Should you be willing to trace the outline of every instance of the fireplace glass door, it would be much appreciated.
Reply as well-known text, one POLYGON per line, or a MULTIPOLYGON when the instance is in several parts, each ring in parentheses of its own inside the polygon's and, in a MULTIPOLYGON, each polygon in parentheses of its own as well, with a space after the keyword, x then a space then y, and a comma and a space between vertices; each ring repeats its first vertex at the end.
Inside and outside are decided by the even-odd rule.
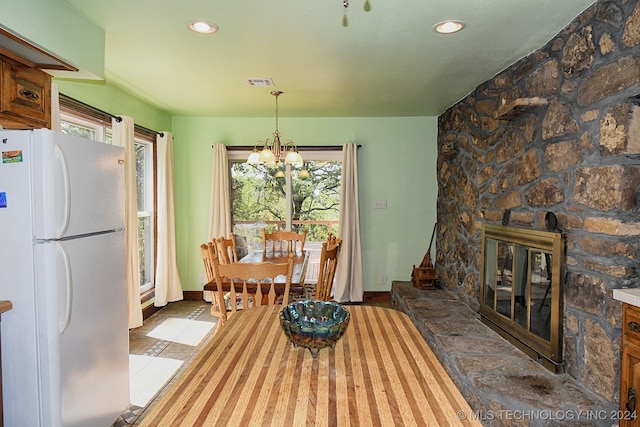
POLYGON ((502 226, 485 225, 483 232, 483 263, 480 313, 484 321, 513 342, 524 346, 525 350, 537 358, 547 358, 552 366, 559 363, 561 335, 560 288, 559 280, 562 255, 561 234, 502 226))

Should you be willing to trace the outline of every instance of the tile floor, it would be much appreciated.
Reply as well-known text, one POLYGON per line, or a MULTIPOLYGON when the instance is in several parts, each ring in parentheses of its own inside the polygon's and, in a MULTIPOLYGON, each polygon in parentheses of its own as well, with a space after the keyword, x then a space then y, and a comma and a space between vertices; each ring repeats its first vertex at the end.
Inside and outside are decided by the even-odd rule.
POLYGON ((180 301, 169 305, 146 320, 143 326, 130 331, 130 406, 113 425, 113 427, 135 426, 141 421, 145 409, 161 396, 164 389, 188 364, 202 346, 214 335, 218 319, 210 315, 210 305, 203 301, 180 301))
MULTIPOLYGON (((180 372, 185 369, 198 352, 215 333, 218 319, 210 315, 210 304, 203 301, 180 301, 168 305, 158 312, 146 319, 143 326, 130 331, 130 383, 131 404, 127 411, 121 415, 112 427, 137 426, 143 418, 146 410, 161 397, 166 387, 172 383, 180 372)), ((380 305, 392 307, 387 297, 381 300, 371 300, 364 303, 370 305, 380 305)))

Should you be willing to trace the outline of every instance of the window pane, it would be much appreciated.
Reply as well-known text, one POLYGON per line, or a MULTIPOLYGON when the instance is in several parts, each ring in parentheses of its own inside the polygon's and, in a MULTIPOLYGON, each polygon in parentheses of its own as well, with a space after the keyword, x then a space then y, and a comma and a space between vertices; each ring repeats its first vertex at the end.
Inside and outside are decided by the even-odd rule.
POLYGON ((66 134, 77 136, 88 139, 96 140, 96 134, 95 130, 90 128, 71 123, 62 121, 61 124, 61 131, 66 134))
POLYGON ((146 177, 146 154, 147 146, 140 144, 135 144, 136 168, 136 177, 137 199, 138 211, 146 211, 145 185, 146 177))
POLYGON ((285 194, 285 179, 275 178, 276 168, 268 168, 262 165, 253 166, 242 162, 234 162, 232 166, 232 198, 233 202, 232 209, 234 223, 246 222, 251 223, 262 221, 270 223, 269 229, 276 229, 278 224, 284 224, 286 217, 285 194))
POLYGON ((140 285, 143 286, 153 281, 153 268, 149 262, 153 257, 149 243, 152 231, 150 224, 150 217, 138 217, 138 240, 140 285))
POLYGON ((325 241, 330 233, 337 234, 337 224, 339 219, 340 197, 342 162, 306 161, 302 167, 294 172, 292 183, 292 212, 293 230, 307 229, 307 241, 325 241), (308 176, 304 178, 299 177, 302 168, 308 172, 308 176))

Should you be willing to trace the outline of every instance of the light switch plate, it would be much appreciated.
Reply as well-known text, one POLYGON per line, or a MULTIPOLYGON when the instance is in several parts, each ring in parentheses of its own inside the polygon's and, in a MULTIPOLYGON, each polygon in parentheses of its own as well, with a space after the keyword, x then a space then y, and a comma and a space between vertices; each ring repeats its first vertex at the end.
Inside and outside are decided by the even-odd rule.
POLYGON ((375 200, 374 204, 374 208, 377 209, 386 209, 387 207, 387 200, 375 200))

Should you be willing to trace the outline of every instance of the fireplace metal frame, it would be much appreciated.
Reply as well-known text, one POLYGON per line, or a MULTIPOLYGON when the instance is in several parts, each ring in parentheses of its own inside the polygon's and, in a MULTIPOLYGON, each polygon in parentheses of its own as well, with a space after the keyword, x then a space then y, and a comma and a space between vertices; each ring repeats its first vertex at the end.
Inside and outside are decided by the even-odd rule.
POLYGON ((563 367, 562 354, 563 317, 562 310, 562 282, 564 263, 564 238, 561 232, 551 232, 508 226, 489 224, 483 224, 480 293, 480 315, 482 321, 548 369, 554 372, 561 372, 563 367), (500 241, 520 250, 514 250, 511 254, 512 287, 517 275, 527 280, 525 305, 527 311, 526 328, 514 320, 514 307, 516 307, 516 292, 511 290, 510 317, 497 311, 498 280, 497 265, 499 256, 496 251, 495 260, 488 260, 495 264, 487 269, 487 242, 490 238, 494 240, 497 248, 500 241), (531 312, 531 276, 531 258, 534 253, 546 254, 551 256, 551 277, 549 290, 550 300, 550 329, 549 340, 530 332, 531 312), (489 291, 493 291, 495 301, 484 301, 489 291), (493 280, 493 288, 487 289, 487 282, 493 280), (526 264, 527 271, 518 271, 523 269, 522 264, 526 264), (521 258, 524 253, 527 257, 526 263, 521 258))

